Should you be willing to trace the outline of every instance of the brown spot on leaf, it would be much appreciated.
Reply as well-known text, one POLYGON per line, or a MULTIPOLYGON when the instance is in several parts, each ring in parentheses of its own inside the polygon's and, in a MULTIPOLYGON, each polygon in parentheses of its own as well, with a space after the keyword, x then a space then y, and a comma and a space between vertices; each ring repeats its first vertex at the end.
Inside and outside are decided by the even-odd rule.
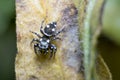
POLYGON ((17 42, 19 42, 20 41, 22 37, 18 31, 17 36, 17 42))
POLYGON ((30 80, 39 80, 36 76, 32 75, 31 75, 29 79, 30 80))

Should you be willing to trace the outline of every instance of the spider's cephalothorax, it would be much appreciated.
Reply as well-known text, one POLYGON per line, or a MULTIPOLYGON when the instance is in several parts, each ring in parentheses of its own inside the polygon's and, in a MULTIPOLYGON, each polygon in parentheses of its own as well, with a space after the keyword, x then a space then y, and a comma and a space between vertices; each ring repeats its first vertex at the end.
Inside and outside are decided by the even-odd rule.
POLYGON ((63 31, 64 28, 60 29, 62 30, 56 31, 56 24, 58 23, 54 22, 48 24, 48 26, 47 24, 43 30, 43 26, 42 26, 44 21, 43 20, 40 28, 40 32, 44 35, 42 36, 41 37, 38 33, 31 31, 29 31, 38 36, 38 39, 35 39, 35 38, 30 42, 33 43, 34 43, 34 52, 37 54, 42 54, 40 53, 45 54, 46 54, 50 52, 50 56, 51 58, 54 54, 54 57, 57 50, 57 47, 53 44, 50 42, 57 39, 61 39, 58 37, 56 37, 59 33, 63 31))
POLYGON ((53 36, 55 34, 56 30, 56 22, 55 22, 48 24, 44 29, 44 34, 47 36, 53 36))

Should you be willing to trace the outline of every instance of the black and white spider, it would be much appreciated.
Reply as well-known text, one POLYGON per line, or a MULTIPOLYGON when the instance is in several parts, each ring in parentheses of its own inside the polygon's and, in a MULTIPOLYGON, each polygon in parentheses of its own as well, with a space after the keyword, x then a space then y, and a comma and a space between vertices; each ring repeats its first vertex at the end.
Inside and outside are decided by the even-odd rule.
POLYGON ((56 28, 57 22, 53 22, 48 24, 48 26, 47 24, 43 30, 43 27, 44 19, 41 24, 40 31, 43 35, 44 36, 40 36, 38 33, 31 31, 29 32, 31 32, 37 36, 39 37, 37 38, 33 38, 33 41, 32 39, 31 44, 34 43, 34 52, 39 55, 39 54, 43 53, 41 54, 46 54, 50 52, 50 59, 54 54, 54 57, 57 50, 57 47, 53 44, 50 42, 57 39, 61 39, 58 37, 57 36, 58 34, 63 31, 64 28, 60 29, 62 30, 56 31, 56 28))

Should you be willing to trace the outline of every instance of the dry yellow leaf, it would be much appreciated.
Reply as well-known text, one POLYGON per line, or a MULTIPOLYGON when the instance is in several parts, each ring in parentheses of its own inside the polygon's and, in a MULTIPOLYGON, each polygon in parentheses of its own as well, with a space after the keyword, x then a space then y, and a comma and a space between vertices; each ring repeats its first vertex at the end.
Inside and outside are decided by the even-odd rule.
POLYGON ((17 0, 16 2, 17 22, 16 20, 17 26, 17 43, 18 53, 16 57, 16 67, 15 65, 16 71, 16 79, 19 80, 83 80, 83 75, 80 68, 81 68, 81 58, 82 54, 79 48, 80 44, 79 37, 78 32, 79 34, 78 15, 78 11, 74 4, 71 0, 28 0, 17 0), (63 32, 58 36, 60 36, 62 40, 57 40, 53 43, 57 46, 58 49, 55 58, 49 59, 49 54, 45 56, 39 56, 35 55, 33 48, 33 47, 30 46, 30 43, 35 36, 28 31, 34 31, 42 35, 40 32, 40 28, 42 20, 43 20, 46 18, 44 26, 49 23, 55 21, 57 21, 57 28, 58 30, 62 28, 63 26, 65 27, 63 32))

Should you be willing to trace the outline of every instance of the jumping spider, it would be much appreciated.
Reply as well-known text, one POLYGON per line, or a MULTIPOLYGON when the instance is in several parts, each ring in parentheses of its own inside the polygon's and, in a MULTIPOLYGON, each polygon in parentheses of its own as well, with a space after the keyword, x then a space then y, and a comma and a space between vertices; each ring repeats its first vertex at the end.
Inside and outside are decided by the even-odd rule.
POLYGON ((56 31, 56 28, 57 22, 53 22, 48 24, 48 26, 47 24, 43 30, 43 27, 44 19, 41 24, 40 31, 43 35, 44 36, 40 36, 38 33, 31 31, 30 32, 36 35, 37 37, 38 35, 38 39, 34 38, 33 39, 31 42, 31 45, 34 41, 34 52, 38 55, 42 53, 42 54, 46 54, 50 52, 50 59, 54 54, 54 57, 57 50, 57 47, 53 44, 51 44, 51 41, 58 39, 59 39, 61 38, 57 37, 58 34, 63 31, 64 28, 60 29, 62 30, 56 31))

